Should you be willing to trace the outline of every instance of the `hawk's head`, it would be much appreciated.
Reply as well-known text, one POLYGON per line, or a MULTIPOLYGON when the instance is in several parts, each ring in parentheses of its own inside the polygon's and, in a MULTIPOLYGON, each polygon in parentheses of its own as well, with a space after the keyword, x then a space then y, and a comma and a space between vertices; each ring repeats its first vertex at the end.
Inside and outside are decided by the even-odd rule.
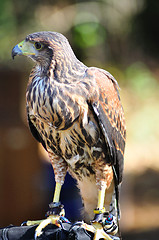
POLYGON ((51 61, 53 57, 57 60, 64 59, 66 60, 66 58, 70 59, 75 57, 75 56, 68 42, 68 41, 62 34, 54 32, 38 32, 36 33, 30 34, 21 42, 14 47, 12 51, 12 55, 13 59, 16 55, 23 55, 28 57, 42 65, 45 65, 51 61))

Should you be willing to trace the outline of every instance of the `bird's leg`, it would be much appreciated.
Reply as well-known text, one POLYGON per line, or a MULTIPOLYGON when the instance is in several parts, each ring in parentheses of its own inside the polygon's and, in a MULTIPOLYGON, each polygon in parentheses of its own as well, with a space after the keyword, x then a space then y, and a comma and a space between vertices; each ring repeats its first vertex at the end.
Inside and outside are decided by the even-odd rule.
POLYGON ((98 191, 98 197, 97 208, 95 209, 94 210, 95 215, 94 218, 93 222, 98 222, 102 219, 100 219, 105 211, 104 204, 105 195, 106 187, 104 187, 106 186, 102 187, 102 189, 98 191))
POLYGON ((61 189, 62 185, 61 184, 57 182, 55 188, 54 197, 53 198, 53 202, 59 202, 61 189))
MULTIPOLYGON (((60 201, 60 197, 61 187, 62 187, 61 183, 57 182, 55 188, 54 196, 53 198, 53 202, 49 204, 49 209, 47 213, 48 219, 51 215, 52 220, 58 218, 59 221, 59 217, 62 216, 64 217, 65 212, 64 211, 63 206, 60 202, 59 199, 60 201)), ((56 222, 50 222, 52 223, 57 225, 57 226, 59 225, 58 221, 54 221, 56 222)))
POLYGON ((64 216, 64 212, 63 205, 62 206, 59 200, 60 198, 60 194, 62 185, 58 182, 57 181, 55 188, 54 196, 53 198, 53 202, 49 204, 49 209, 47 213, 47 215, 48 217, 39 224, 35 231, 35 239, 41 235, 44 228, 49 224, 53 224, 59 227, 60 227, 59 221, 61 216, 64 216))
POLYGON ((95 230, 94 233, 94 240, 97 240, 101 238, 109 240, 109 239, 113 239, 104 231, 102 221, 103 223, 103 215, 105 211, 104 205, 105 193, 106 188, 104 185, 98 192, 98 197, 97 208, 95 209, 94 210, 95 215, 93 220, 92 223, 93 226, 95 230))
POLYGON ((66 162, 63 161, 63 159, 59 159, 61 158, 55 156, 51 153, 50 152, 49 156, 51 160, 52 165, 54 169, 55 179, 56 183, 54 195, 53 200, 53 202, 49 204, 49 210, 47 213, 47 218, 41 222, 38 226, 35 231, 35 239, 41 235, 43 231, 44 228, 49 224, 53 224, 59 227, 60 227, 60 221, 61 217, 64 217, 64 210, 63 206, 60 202, 60 195, 62 184, 63 186, 65 176, 67 171, 67 167, 66 162))
POLYGON ((58 182, 57 182, 55 186, 55 190, 53 200, 53 202, 49 204, 49 209, 47 213, 46 212, 47 218, 43 220, 29 221, 27 221, 26 224, 28 226, 33 225, 37 225, 38 223, 38 226, 35 231, 35 239, 41 235, 43 231, 44 228, 49 224, 53 224, 59 227, 60 227, 59 221, 61 216, 65 217, 64 216, 64 212, 63 205, 60 203, 59 198, 60 200, 60 195, 62 184, 58 182))
POLYGON ((97 208, 93 210, 95 214, 91 225, 89 225, 85 224, 85 229, 94 233, 94 240, 103 239, 107 240, 114 239, 119 239, 118 237, 112 236, 113 235, 117 233, 118 229, 117 225, 115 221, 115 217, 109 213, 109 209, 111 201, 112 201, 112 197, 114 190, 114 183, 113 176, 112 167, 108 165, 106 165, 104 169, 100 168, 100 165, 98 168, 96 174, 96 178, 98 190, 98 195, 97 208))
POLYGON ((114 239, 106 232, 104 228, 104 223, 103 225, 105 219, 104 218, 105 210, 104 205, 105 195, 106 187, 103 187, 102 189, 98 191, 98 199, 97 208, 95 209, 94 210, 95 215, 93 221, 92 220, 92 225, 89 225, 84 223, 83 226, 86 230, 94 233, 94 240, 98 240, 101 239, 101 238, 106 240, 110 240, 114 239))

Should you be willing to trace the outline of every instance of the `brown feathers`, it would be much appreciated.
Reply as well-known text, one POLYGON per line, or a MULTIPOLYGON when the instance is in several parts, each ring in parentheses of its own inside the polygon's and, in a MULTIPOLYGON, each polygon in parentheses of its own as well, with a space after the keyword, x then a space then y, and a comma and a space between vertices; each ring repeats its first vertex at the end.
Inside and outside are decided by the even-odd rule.
MULTIPOLYGON (((30 49, 33 49, 33 53, 28 53, 31 58, 37 63, 31 72, 27 89, 26 95, 28 119, 31 131, 36 139, 43 144, 48 153, 55 172, 55 179, 63 184, 67 169, 77 180, 81 189, 81 194, 85 192, 83 183, 90 182, 96 189, 95 182, 97 183, 97 188, 100 189, 104 183, 108 191, 113 182, 117 185, 121 182, 122 178, 125 141, 125 123, 123 110, 120 99, 118 89, 118 84, 111 74, 101 69, 95 68, 89 68, 79 61, 75 56, 66 38, 61 34, 49 32, 41 32, 28 35, 25 41, 30 43, 30 49), (43 44, 41 49, 35 50, 35 46, 41 47, 37 43, 43 44), (115 175, 116 180, 112 181, 115 175)), ((91 200, 91 196, 84 196, 84 204, 87 209, 88 201, 96 201, 96 198, 91 200)), ((90 207, 90 204, 87 210, 88 213, 90 207)), ((97 204, 92 203, 92 207, 97 204)), ((113 189, 110 193, 113 194, 113 189)), ((13 52, 14 55, 18 54, 13 52)))

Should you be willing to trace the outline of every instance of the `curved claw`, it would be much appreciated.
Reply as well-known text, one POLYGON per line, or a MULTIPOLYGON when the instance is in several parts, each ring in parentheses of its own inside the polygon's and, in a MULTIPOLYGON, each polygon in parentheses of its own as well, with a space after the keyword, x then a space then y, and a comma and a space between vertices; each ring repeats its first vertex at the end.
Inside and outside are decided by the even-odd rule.
POLYGON ((102 238, 102 239, 109 240, 119 240, 119 238, 117 237, 108 235, 104 230, 102 224, 97 222, 93 222, 92 225, 91 225, 84 223, 83 222, 82 227, 86 229, 86 230, 91 232, 94 233, 94 237, 93 240, 98 240, 102 238))
POLYGON ((29 220, 24 222, 20 225, 23 226, 27 225, 26 226, 38 225, 44 220, 38 220, 32 221, 34 220, 29 220))
POLYGON ((38 226, 35 231, 34 239, 36 240, 43 232, 43 230, 47 225, 52 224, 56 225, 56 226, 60 227, 59 220, 60 216, 56 215, 50 215, 48 218, 42 221, 41 222, 38 226))
POLYGON ((92 224, 95 230, 94 239, 92 240, 98 240, 102 238, 106 240, 112 240, 112 238, 103 230, 103 226, 99 223, 97 222, 96 222, 92 223, 92 224))

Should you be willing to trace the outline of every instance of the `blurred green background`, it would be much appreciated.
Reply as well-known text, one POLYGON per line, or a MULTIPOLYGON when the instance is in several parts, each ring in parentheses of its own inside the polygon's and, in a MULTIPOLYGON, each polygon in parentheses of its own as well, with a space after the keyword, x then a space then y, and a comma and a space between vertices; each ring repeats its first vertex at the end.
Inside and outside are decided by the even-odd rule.
POLYGON ((35 219, 44 217, 44 208, 51 200, 45 188, 49 185, 44 161, 47 158, 37 143, 32 137, 27 126, 25 107, 25 91, 29 72, 32 68, 33 62, 18 57, 15 62, 11 60, 11 48, 24 39, 28 33, 46 30, 61 32, 68 38, 77 57, 88 66, 96 66, 107 70, 116 78, 119 84, 121 97, 126 116, 127 132, 127 139, 125 157, 125 172, 121 195, 121 208, 122 212, 121 225, 124 239, 158 239, 159 231, 159 130, 158 124, 159 120, 159 29, 158 25, 159 19, 159 1, 153 0, 100 0, 96 1, 74 0, 47 0, 43 1, 39 0, 0 0, 0 226, 5 226, 11 223, 18 224, 27 219, 35 219))

